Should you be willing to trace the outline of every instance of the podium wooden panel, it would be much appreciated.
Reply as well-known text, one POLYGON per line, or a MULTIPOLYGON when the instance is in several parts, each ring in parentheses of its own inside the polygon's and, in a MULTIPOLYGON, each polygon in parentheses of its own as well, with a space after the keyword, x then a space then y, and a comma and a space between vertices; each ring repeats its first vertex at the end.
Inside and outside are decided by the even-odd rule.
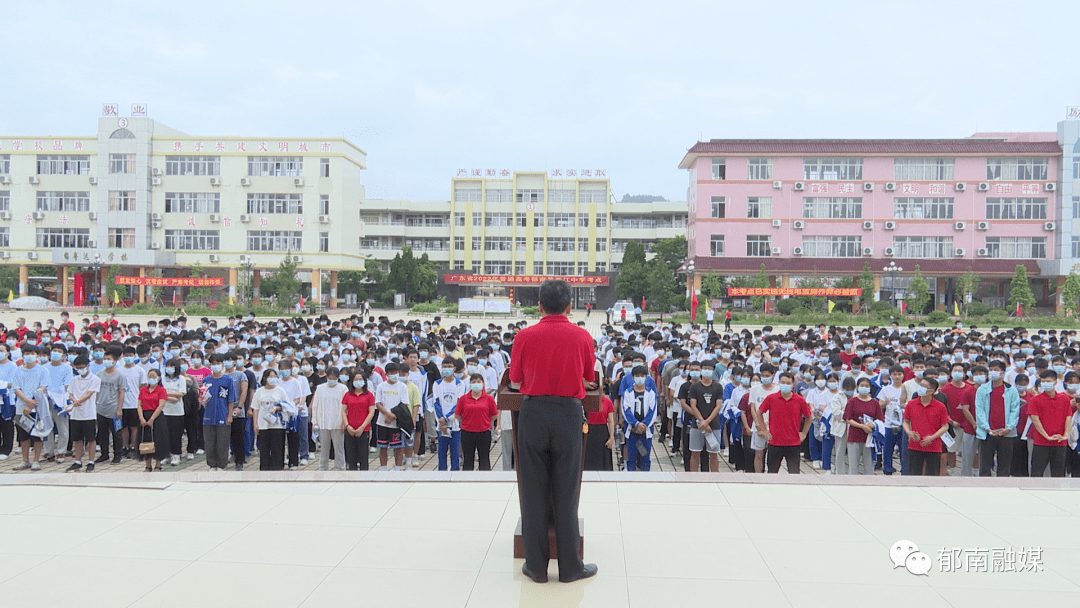
MULTIPOLYGON (((509 388, 508 370, 503 376, 496 393, 496 401, 498 410, 511 411, 513 452, 516 458, 519 453, 517 436, 518 424, 518 415, 524 399, 524 395, 509 388)), ((600 411, 601 407, 601 393, 599 389, 586 391, 586 397, 582 400, 584 412, 600 411)), ((513 554, 514 559, 525 559, 525 554, 522 533, 522 525, 520 514, 514 532, 513 554)), ((554 523, 549 520, 548 528, 549 548, 551 556, 557 556, 557 542, 554 523)), ((584 560, 584 519, 579 517, 580 542, 579 554, 584 560)), ((584 467, 585 447, 587 437, 587 425, 583 424, 584 430, 582 442, 582 471, 584 467)), ((522 493, 520 489, 520 469, 515 462, 515 470, 519 492, 519 512, 522 493)), ((579 474, 579 496, 581 478, 579 474)))

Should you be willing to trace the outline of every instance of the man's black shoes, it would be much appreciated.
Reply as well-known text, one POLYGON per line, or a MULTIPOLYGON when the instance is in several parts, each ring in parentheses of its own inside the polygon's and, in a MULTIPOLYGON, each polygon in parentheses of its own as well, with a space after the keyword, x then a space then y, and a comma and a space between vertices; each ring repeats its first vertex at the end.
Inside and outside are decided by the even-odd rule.
POLYGON ((547 572, 539 573, 535 574, 529 571, 523 563, 522 569, 522 573, 533 581, 537 583, 546 583, 548 580, 547 572))
POLYGON ((591 577, 597 574, 598 569, 595 564, 585 564, 582 570, 574 575, 567 577, 560 576, 560 582, 569 583, 579 580, 591 577))

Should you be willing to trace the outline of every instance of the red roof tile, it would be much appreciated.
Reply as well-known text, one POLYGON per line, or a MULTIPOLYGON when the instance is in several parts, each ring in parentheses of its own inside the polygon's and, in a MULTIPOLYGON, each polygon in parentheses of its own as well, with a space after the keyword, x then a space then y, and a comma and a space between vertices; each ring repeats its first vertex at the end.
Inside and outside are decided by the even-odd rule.
POLYGON ((993 155, 1030 154, 1055 156, 1063 153, 1057 142, 1043 141, 1007 141, 1003 139, 970 139, 752 139, 715 139, 705 142, 698 142, 689 150, 679 167, 686 168, 691 157, 699 155, 724 154, 750 155, 763 154, 842 155, 883 155, 894 154, 941 155, 960 154, 993 155))
POLYGON ((1012 277, 1017 265, 1024 265, 1029 276, 1039 276, 1040 272, 1037 262, 1033 260, 988 259, 931 259, 857 258, 738 258, 694 257, 693 262, 697 271, 714 270, 727 275, 749 275, 758 273, 763 262, 769 274, 848 276, 861 273, 868 261, 872 273, 880 274, 882 268, 892 261, 905 269, 903 275, 910 275, 918 264, 922 273, 931 276, 960 276, 970 269, 981 276, 1012 277))

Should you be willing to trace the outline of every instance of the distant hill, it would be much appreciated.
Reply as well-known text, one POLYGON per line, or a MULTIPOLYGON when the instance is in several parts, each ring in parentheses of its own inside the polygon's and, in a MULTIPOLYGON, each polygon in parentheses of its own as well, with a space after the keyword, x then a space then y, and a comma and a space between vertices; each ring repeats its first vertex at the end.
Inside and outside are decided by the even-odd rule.
POLYGON ((645 194, 634 195, 624 194, 620 202, 625 203, 642 203, 661 202, 665 202, 668 200, 662 196, 656 195, 643 195, 645 194))

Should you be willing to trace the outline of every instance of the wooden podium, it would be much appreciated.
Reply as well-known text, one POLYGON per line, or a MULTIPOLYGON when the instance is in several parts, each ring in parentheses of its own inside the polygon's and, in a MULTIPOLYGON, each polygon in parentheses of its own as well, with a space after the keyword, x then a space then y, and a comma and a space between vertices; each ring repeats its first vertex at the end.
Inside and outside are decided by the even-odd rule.
MULTIPOLYGON (((522 405, 524 396, 518 392, 509 389, 509 374, 508 369, 503 375, 496 393, 496 401, 498 409, 511 412, 512 426, 512 441, 515 458, 519 452, 517 439, 518 415, 522 405)), ((513 548, 513 558, 518 559, 525 559, 525 553, 522 535, 522 524, 520 514, 515 528, 513 548)), ((586 391, 586 396, 583 402, 583 409, 587 412, 599 411, 601 407, 601 393, 599 389, 586 391)), ((548 532, 550 556, 557 556, 557 541, 553 522, 549 519, 548 532)), ((579 555, 584 559, 584 519, 579 517, 579 526, 581 542, 579 549, 579 555)), ((582 441, 582 470, 584 466, 585 447, 588 425, 583 423, 584 431, 582 441)), ((519 511, 521 498, 520 485, 520 468, 515 464, 515 471, 519 488, 519 511)), ((579 490, 582 478, 579 474, 579 490)))

